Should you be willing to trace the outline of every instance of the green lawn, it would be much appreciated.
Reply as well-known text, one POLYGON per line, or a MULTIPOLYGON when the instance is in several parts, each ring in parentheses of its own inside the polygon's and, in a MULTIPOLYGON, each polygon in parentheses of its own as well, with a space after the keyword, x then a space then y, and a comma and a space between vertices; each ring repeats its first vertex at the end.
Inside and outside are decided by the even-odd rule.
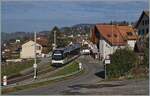
POLYGON ((76 62, 72 62, 71 64, 64 66, 64 68, 53 74, 52 75, 51 77, 60 76, 61 75, 65 75, 79 70, 79 67, 78 62, 74 61, 76 62))
MULTIPOLYGON (((10 62, 7 64, 1 66, 1 76, 8 75, 6 76, 19 75, 19 72, 25 69, 33 66, 34 60, 29 60, 27 61, 28 60, 21 62, 15 62, 17 63, 11 62, 10 62)), ((37 60, 38 63, 40 60, 37 60)))

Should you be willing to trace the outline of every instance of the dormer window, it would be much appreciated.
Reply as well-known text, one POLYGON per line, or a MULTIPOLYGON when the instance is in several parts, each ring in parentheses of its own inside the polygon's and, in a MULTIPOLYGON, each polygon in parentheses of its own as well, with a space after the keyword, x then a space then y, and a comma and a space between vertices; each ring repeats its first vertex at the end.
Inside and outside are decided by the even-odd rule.
POLYGON ((107 34, 107 37, 111 37, 111 35, 109 34, 107 34))
POLYGON ((114 34, 114 37, 117 37, 117 34, 114 34))
POLYGON ((133 35, 132 32, 127 32, 127 33, 128 36, 132 36, 133 35))

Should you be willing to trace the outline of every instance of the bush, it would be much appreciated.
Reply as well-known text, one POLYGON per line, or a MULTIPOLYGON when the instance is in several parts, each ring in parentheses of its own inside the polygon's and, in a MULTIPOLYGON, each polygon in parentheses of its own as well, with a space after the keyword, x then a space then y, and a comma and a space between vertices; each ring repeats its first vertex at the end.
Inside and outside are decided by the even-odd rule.
POLYGON ((123 76, 127 73, 128 73, 131 68, 134 67, 137 62, 137 60, 138 60, 136 55, 133 51, 126 48, 122 49, 120 49, 116 50, 116 52, 112 54, 111 59, 111 64, 107 65, 107 74, 108 78, 117 78, 121 76, 123 76))
POLYGON ((148 69, 149 67, 149 38, 147 38, 145 42, 144 55, 143 65, 145 65, 148 69))
POLYGON ((149 67, 149 49, 147 48, 145 48, 144 52, 144 56, 143 65, 147 67, 148 69, 149 67))

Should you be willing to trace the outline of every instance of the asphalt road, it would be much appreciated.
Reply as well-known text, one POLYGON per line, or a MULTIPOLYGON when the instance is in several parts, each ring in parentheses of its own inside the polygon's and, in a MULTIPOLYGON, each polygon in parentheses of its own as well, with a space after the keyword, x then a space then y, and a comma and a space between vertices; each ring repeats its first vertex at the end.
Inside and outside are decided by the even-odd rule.
POLYGON ((79 84, 92 84, 98 81, 102 80, 102 78, 97 75, 94 74, 101 72, 102 70, 103 72, 103 65, 98 62, 96 63, 95 64, 95 60, 89 56, 80 56, 78 59, 82 62, 83 66, 83 67, 85 70, 85 72, 83 74, 73 78, 58 82, 48 85, 44 86, 45 87, 41 87, 34 89, 29 89, 17 92, 15 92, 10 94, 17 95, 43 95, 58 94, 63 94, 63 92, 70 89, 69 85, 70 86, 71 86, 79 84))
POLYGON ((101 75, 103 78, 104 73, 103 72, 103 65, 98 62, 96 63, 94 59, 89 56, 81 56, 79 59, 83 64, 85 71, 82 75, 77 76, 73 78, 62 81, 57 82, 52 84, 37 88, 33 89, 29 89, 11 93, 13 95, 75 95, 73 94, 78 95, 148 95, 149 91, 149 80, 147 79, 128 80, 116 81, 102 81, 101 75))

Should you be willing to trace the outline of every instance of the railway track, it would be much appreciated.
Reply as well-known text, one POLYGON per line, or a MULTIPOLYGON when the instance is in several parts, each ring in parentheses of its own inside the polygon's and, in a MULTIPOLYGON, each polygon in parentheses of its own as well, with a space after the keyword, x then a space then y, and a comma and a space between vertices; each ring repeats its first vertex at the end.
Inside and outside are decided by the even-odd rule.
MULTIPOLYGON (((25 80, 33 78, 33 74, 34 76, 33 72, 31 73, 27 73, 29 74, 22 76, 24 75, 17 77, 11 78, 7 80, 8 85, 17 83, 18 82, 25 81, 25 80)), ((49 66, 46 66, 40 69, 42 70, 38 71, 37 72, 38 76, 41 77, 48 77, 49 75, 50 74, 54 71, 58 69, 57 67, 52 67, 52 69, 49 68, 49 66)), ((73 57, 67 62, 67 64, 73 61, 79 57, 81 55, 77 55, 73 57)), ((60 68, 60 67, 59 66, 59 68, 60 68)))
MULTIPOLYGON (((13 84, 27 79, 32 78, 34 74, 32 73, 28 74, 24 76, 21 76, 13 78, 7 80, 8 84, 9 86, 9 84, 13 84)), ((53 71, 57 69, 58 68, 54 68, 50 71, 50 68, 46 68, 48 69, 42 69, 42 70, 37 72, 38 75, 41 75, 43 73, 47 73, 53 71)))

